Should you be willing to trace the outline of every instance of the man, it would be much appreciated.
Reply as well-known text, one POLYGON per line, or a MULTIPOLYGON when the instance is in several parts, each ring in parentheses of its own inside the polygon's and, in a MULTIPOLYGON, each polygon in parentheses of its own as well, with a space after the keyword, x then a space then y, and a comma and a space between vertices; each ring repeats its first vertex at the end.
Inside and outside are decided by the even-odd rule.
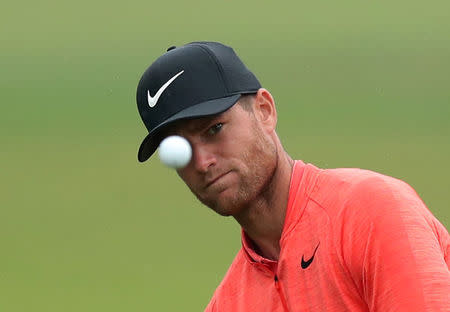
POLYGON ((200 201, 221 215, 234 217, 242 228, 242 246, 205 311, 450 311, 450 238, 448 232, 433 216, 412 188, 402 181, 376 173, 359 169, 334 169, 324 170, 298 160, 294 161, 284 150, 275 130, 277 119, 274 99, 239 59, 231 48, 218 43, 197 41, 178 48, 171 48, 151 65, 143 75, 137 88, 137 101, 140 114, 149 132, 139 149, 138 158, 141 162, 147 160, 154 152, 163 138, 169 135, 181 135, 189 141, 193 149, 193 157, 186 167, 176 171, 200 201))

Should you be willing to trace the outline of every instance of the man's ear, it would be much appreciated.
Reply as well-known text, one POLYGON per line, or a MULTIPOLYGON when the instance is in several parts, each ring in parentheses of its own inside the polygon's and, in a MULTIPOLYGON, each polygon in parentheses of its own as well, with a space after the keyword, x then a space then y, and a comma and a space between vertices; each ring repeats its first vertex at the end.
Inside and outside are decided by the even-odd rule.
POLYGON ((260 88, 256 94, 254 104, 254 109, 255 115, 257 119, 261 124, 263 128, 270 132, 274 131, 276 127, 277 121, 277 114, 274 100, 270 92, 263 88, 260 88))

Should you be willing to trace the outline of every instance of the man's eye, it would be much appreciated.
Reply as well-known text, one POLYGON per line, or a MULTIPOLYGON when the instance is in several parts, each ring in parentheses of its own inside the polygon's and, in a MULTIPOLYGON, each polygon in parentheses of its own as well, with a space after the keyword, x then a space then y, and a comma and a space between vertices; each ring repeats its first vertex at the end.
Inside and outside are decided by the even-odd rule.
POLYGON ((210 128, 208 130, 208 134, 210 135, 214 135, 218 133, 222 128, 223 124, 222 123, 218 123, 216 124, 210 128))

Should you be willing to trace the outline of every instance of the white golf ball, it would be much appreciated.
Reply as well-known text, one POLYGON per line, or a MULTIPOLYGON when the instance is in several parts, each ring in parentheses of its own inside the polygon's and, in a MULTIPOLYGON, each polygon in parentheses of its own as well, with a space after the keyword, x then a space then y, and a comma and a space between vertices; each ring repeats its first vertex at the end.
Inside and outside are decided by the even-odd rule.
POLYGON ((169 167, 178 169, 186 166, 190 162, 192 154, 191 146, 188 141, 184 138, 180 136, 169 136, 162 141, 159 146, 159 157, 162 162, 169 167))

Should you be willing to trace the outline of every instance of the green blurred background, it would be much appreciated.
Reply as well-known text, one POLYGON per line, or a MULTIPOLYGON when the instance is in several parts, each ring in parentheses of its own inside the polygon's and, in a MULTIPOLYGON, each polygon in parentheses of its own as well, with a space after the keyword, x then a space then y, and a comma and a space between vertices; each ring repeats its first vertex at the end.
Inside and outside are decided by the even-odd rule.
POLYGON ((450 210, 448 201, 450 165, 450 5, 448 1, 220 1, 78 1, 46 1, 4 2, 0 17, 0 311, 202 311, 241 244, 239 228, 232 219, 217 216, 197 202, 173 171, 162 166, 157 159, 140 165, 136 158, 137 149, 146 132, 137 112, 135 101, 136 84, 145 68, 169 46, 197 40, 215 40, 230 44, 276 98, 279 116, 278 132, 286 148, 293 157, 324 167, 357 167, 371 169, 403 179, 414 187, 432 211, 446 227, 450 227, 450 210))

